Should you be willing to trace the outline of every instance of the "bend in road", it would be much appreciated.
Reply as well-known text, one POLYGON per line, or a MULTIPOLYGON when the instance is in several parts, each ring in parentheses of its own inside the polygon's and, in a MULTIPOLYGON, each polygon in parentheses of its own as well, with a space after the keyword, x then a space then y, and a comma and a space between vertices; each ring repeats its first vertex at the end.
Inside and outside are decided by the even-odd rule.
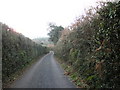
POLYGON ((56 60, 54 58, 53 52, 51 52, 46 55, 40 60, 38 60, 38 62, 31 66, 30 69, 25 72, 21 78, 16 81, 11 85, 11 88, 75 88, 75 86, 70 80, 67 76, 64 75, 64 71, 60 66, 56 60))

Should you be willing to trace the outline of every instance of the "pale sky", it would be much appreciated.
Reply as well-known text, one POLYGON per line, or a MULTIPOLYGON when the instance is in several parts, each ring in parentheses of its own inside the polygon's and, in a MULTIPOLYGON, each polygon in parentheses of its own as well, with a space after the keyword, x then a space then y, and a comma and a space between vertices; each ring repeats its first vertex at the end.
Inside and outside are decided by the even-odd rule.
POLYGON ((0 22, 2 22, 15 29, 16 31, 21 33, 27 37, 31 38, 31 39, 39 37, 47 37, 48 30, 47 32, 47 30, 49 21, 50 22, 54 22, 58 25, 63 25, 61 26, 65 27, 69 26, 72 23, 74 23, 74 21, 76 18, 84 13, 84 9, 89 7, 90 6, 94 6, 96 1, 99 1, 97 0, 0 0, 0 22))

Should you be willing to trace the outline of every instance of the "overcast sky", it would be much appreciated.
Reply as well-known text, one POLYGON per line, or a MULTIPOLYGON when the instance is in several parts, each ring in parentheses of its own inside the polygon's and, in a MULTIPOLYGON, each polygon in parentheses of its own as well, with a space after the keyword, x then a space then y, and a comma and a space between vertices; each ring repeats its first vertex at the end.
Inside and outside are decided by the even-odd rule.
POLYGON ((0 0, 0 22, 6 23, 9 26, 13 28, 18 32, 19 32, 28 37, 32 39, 33 38, 42 37, 46 37, 48 32, 47 30, 49 21, 50 22, 54 22, 58 25, 63 25, 61 26, 65 27, 69 26, 72 23, 74 22, 75 18, 83 14, 85 8, 87 8, 90 6, 94 6, 96 1, 99 1, 97 0, 0 0))

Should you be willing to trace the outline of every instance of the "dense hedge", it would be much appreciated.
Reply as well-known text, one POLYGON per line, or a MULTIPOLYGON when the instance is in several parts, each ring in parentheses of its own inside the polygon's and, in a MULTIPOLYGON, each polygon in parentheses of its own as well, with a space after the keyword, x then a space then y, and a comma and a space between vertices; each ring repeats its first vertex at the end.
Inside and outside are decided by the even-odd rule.
POLYGON ((66 62, 73 66, 74 70, 78 72, 80 76, 90 87, 94 87, 98 88, 102 87, 106 88, 110 88, 119 87, 120 89, 120 55, 120 2, 117 3, 113 2, 108 2, 106 3, 100 3, 100 4, 97 8, 93 8, 89 9, 86 13, 86 16, 79 17, 73 25, 64 31, 59 41, 56 46, 55 51, 57 56, 61 58, 66 62))
POLYGON ((2 75, 3 83, 6 79, 10 78, 8 77, 10 76, 17 71, 22 68, 32 60, 46 53, 47 53, 47 48, 37 44, 30 39, 26 37, 21 34, 16 32, 12 29, 7 26, 8 25, 2 24, 2 75))

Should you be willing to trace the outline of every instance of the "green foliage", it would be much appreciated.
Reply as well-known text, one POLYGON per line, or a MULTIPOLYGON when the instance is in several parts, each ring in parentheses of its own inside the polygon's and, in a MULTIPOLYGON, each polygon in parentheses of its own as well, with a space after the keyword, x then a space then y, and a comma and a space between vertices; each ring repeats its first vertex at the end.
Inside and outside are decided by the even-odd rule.
POLYGON ((5 80, 9 79, 9 77, 17 71, 23 68, 23 67, 34 59, 46 53, 47 53, 47 48, 42 46, 38 44, 37 44, 30 39, 26 37, 25 37, 21 34, 16 32, 12 29, 7 26, 8 25, 2 24, 2 51, 3 49, 2 54, 2 76, 3 82, 4 84, 5 80))
POLYGON ((61 26, 57 26, 53 24, 50 23, 49 26, 50 32, 47 34, 51 37, 49 38, 55 45, 59 39, 61 35, 61 32, 64 28, 61 26))
POLYGON ((73 66, 73 68, 79 72, 79 76, 84 80, 85 80, 87 84, 91 87, 101 88, 101 87, 105 88, 109 88, 120 87, 120 81, 119 79, 120 75, 119 71, 120 73, 120 2, 117 3, 113 2, 109 2, 105 3, 100 3, 101 6, 99 6, 96 8, 92 8, 87 11, 85 16, 78 18, 74 24, 67 30, 71 32, 67 35, 60 35, 62 36, 58 42, 55 48, 55 52, 57 56, 61 58, 66 62, 73 66))

